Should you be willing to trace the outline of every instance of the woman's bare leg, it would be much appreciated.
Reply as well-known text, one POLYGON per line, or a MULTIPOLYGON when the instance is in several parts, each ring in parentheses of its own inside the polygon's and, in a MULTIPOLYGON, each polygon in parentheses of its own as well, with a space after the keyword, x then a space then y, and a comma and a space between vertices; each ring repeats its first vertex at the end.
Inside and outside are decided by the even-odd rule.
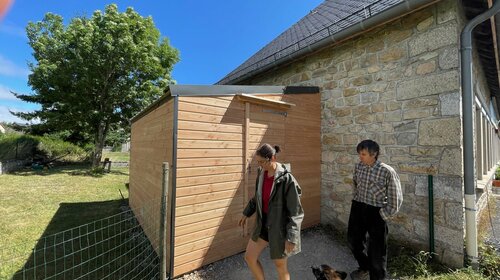
POLYGON ((262 252, 267 246, 268 242, 260 238, 256 242, 251 239, 248 242, 244 258, 250 269, 254 278, 257 280, 264 280, 264 271, 262 266, 258 258, 262 252))
POLYGON ((282 258, 284 259, 274 259, 273 261, 277 270, 279 278, 277 279, 282 280, 290 280, 290 275, 288 271, 287 264, 287 258, 282 258))

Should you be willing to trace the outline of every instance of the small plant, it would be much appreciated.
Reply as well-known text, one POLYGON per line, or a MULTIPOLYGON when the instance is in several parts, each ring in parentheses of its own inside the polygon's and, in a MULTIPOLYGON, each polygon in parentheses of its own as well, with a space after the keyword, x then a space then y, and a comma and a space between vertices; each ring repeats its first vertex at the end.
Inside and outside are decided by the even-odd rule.
POLYGON ((396 256, 389 258, 389 269, 392 276, 399 277, 415 277, 413 278, 423 277, 425 278, 431 276, 434 269, 430 262, 432 255, 430 252, 421 251, 415 254, 411 249, 403 248, 402 247, 402 251, 396 256))
POLYGON ((483 243, 479 245, 480 256, 479 257, 479 265, 482 272, 485 276, 491 277, 491 279, 500 279, 500 252, 497 251, 494 246, 483 243))
POLYGON ((98 176, 103 175, 105 171, 103 167, 99 166, 97 167, 91 168, 88 173, 90 174, 88 175, 94 176, 98 176))
POLYGON ((426 277, 430 276, 431 274, 428 264, 432 257, 432 255, 430 252, 420 251, 416 256, 412 257, 412 262, 415 268, 415 274, 426 277))
POLYGON ((494 178, 496 180, 500 180, 500 165, 496 168, 494 178))

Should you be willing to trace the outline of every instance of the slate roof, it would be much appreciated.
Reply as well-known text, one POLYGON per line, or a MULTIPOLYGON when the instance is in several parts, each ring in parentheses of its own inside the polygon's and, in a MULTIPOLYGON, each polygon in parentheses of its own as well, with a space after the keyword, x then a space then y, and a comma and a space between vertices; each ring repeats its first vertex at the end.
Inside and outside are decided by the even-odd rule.
POLYGON ((340 31, 390 8, 404 1, 402 0, 327 0, 312 10, 304 17, 272 41, 217 83, 218 84, 231 84, 237 79, 242 76, 252 72, 256 72, 266 66, 275 63, 279 59, 306 48, 312 44, 340 31))

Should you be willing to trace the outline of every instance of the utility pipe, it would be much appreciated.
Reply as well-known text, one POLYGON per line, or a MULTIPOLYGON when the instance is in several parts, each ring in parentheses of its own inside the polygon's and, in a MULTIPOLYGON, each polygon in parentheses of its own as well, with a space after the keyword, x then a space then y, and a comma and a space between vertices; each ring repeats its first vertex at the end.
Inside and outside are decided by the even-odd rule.
POLYGON ((461 34, 461 74, 463 121, 463 138, 464 152, 463 156, 464 168, 464 185, 465 207, 466 229, 466 254, 473 266, 477 266, 478 258, 477 231, 476 223, 475 186, 475 180, 474 173, 475 167, 473 151, 474 151, 473 142, 473 105, 474 95, 472 91, 472 30, 479 24, 493 16, 500 11, 500 0, 497 0, 490 9, 477 16, 467 23, 461 34))

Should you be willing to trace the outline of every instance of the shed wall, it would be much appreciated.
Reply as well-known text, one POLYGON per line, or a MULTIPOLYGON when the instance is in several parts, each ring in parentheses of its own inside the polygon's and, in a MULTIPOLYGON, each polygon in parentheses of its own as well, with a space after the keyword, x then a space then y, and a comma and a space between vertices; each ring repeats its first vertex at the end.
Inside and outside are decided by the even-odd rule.
MULTIPOLYGON (((159 238, 160 210, 162 183, 162 163, 165 162, 172 164, 173 140, 173 120, 174 116, 173 107, 173 99, 170 99, 139 119, 132 123, 131 130, 131 139, 130 162, 129 203, 147 236, 155 248, 158 248, 159 238)), ((169 251, 167 248, 167 256, 169 251)))
POLYGON ((244 113, 243 105, 229 97, 179 97, 176 203, 175 255, 174 270, 174 275, 179 275, 195 269, 214 261, 242 251, 244 247, 244 238, 241 231, 236 226, 241 215, 243 202, 242 189, 240 185, 243 177, 243 162, 242 145, 244 113))
POLYGON ((234 96, 200 97, 179 97, 176 208, 175 251, 174 275, 180 275, 212 262, 240 252, 244 250, 249 236, 237 226, 244 207, 254 192, 257 166, 253 159, 256 149, 263 143, 278 144, 284 149, 283 153, 278 155, 278 161, 289 163, 303 190, 302 200, 305 212, 304 228, 320 222, 320 159, 321 155, 320 134, 320 94, 296 95, 258 95, 261 97, 293 103, 298 105, 286 111, 286 117, 283 112, 261 105, 251 104, 249 116, 249 146, 245 147, 246 105, 234 96), (246 164, 245 160, 249 161, 248 177, 245 177, 246 164))

